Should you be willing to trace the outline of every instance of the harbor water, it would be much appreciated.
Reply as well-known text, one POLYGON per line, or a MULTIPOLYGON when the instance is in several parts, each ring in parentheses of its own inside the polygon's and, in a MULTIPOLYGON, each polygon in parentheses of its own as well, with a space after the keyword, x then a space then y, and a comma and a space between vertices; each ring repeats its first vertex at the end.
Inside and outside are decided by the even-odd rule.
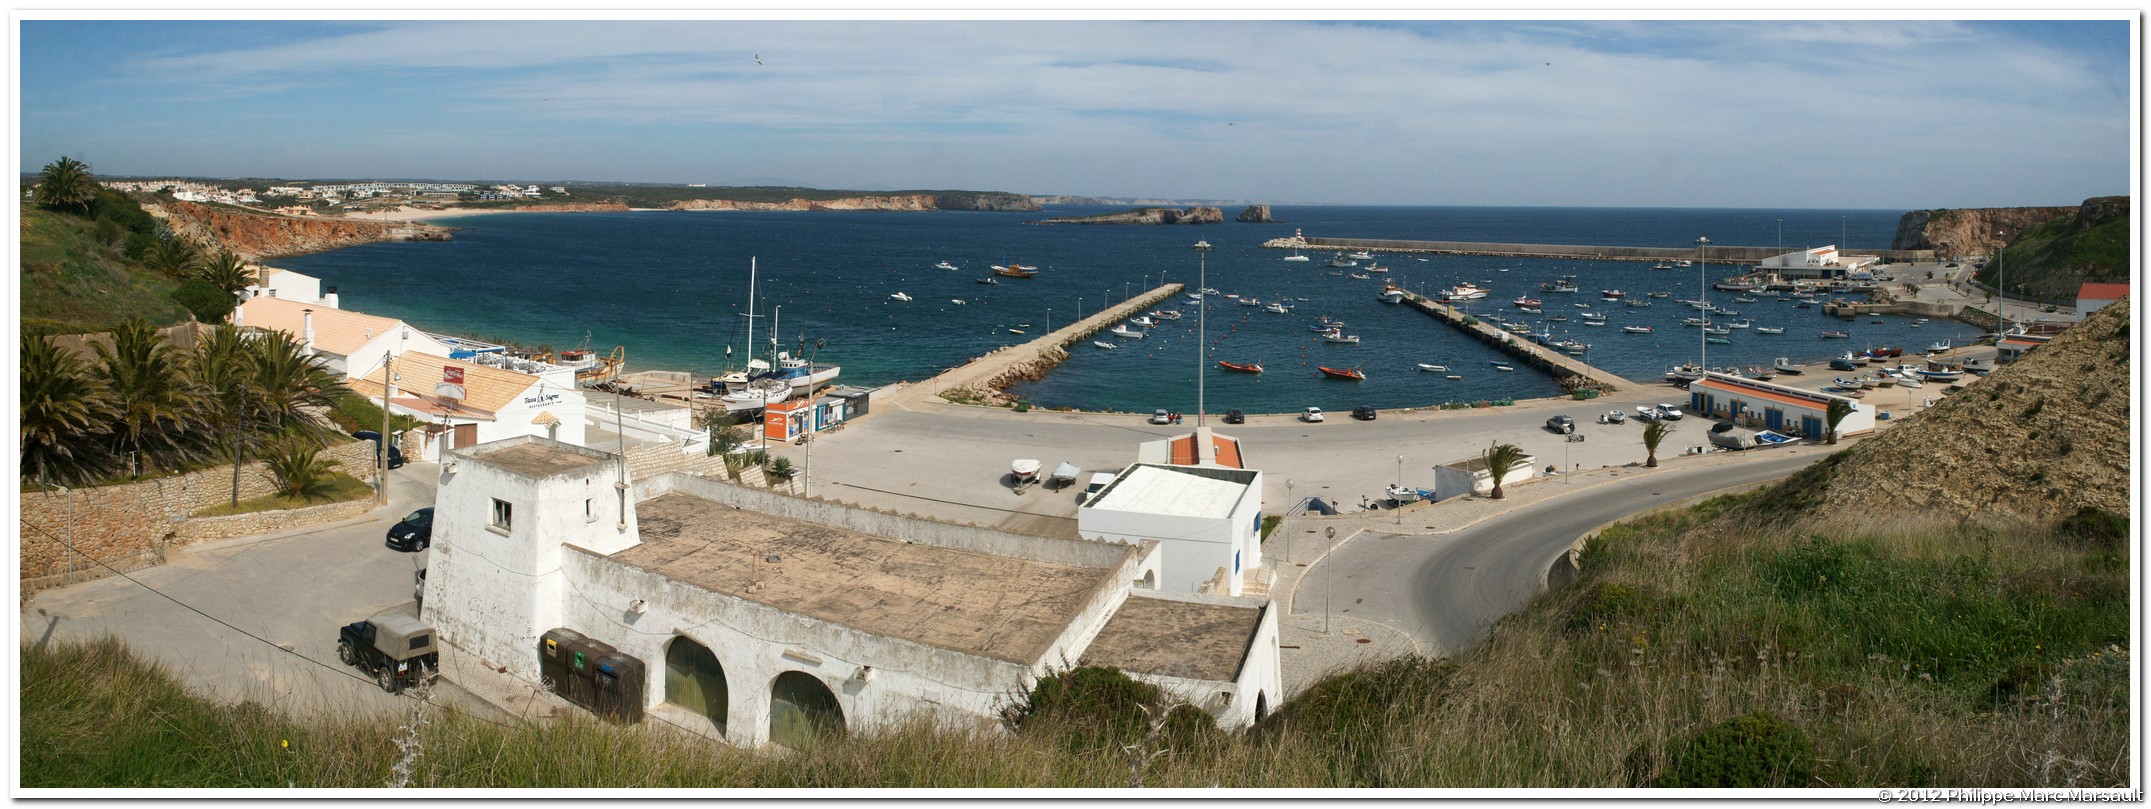
MULTIPOLYGON (((1658 380, 1667 366, 1696 359, 1702 334, 1680 322, 1699 313, 1676 301, 1696 296, 1700 271, 1711 281, 1738 273, 1731 264, 1656 271, 1649 262, 1375 254, 1385 272, 1360 281, 1319 253, 1300 263, 1258 245, 1301 229, 1311 236, 1675 247, 1707 235, 1716 245, 1775 245, 1781 218, 1787 250, 1830 244, 1887 246, 1900 212, 1867 210, 1279 207, 1276 223, 1199 226, 1042 226, 1037 219, 1122 209, 1062 206, 1043 213, 719 212, 527 213, 444 219, 459 230, 453 242, 373 244, 273 262, 337 286, 346 307, 404 319, 423 329, 531 346, 625 348, 630 367, 718 373, 751 350, 766 354, 773 321, 784 351, 819 350, 818 360, 842 364, 844 383, 872 386, 921 379, 998 347, 1028 342, 1051 328, 1165 281, 1199 290, 1198 267, 1206 269, 1208 363, 1197 357, 1198 309, 1179 296, 1163 307, 1182 311, 1137 339, 1098 334, 1114 351, 1079 341, 1067 362, 1044 379, 1013 389, 1039 406, 1132 411, 1194 408, 1197 372, 1204 375, 1211 411, 1286 412, 1302 408, 1401 407, 1559 394, 1553 380, 1524 366, 1504 373, 1493 366, 1505 356, 1416 311, 1376 299, 1384 280, 1427 295, 1464 280, 1492 288, 1472 311, 1522 319, 1509 301, 1523 294, 1545 302, 1531 323, 1592 346, 1580 360, 1631 379, 1658 380), (750 256, 760 267, 755 347, 743 339, 750 256), (980 284, 990 265, 1013 262, 1040 268, 1037 277, 980 284), (1671 293, 1644 309, 1599 299, 1604 289, 1671 293), (1326 343, 1309 326, 1322 316, 1345 322, 1357 345, 1326 343), (1574 274, 1580 294, 1541 294, 1540 283, 1574 274), (1322 378, 1320 366, 1360 369, 1365 382, 1322 378), (1260 375, 1222 371, 1218 360, 1263 365, 1260 375), (1585 326, 1583 312, 1604 312, 1607 326, 1585 326), (1448 373, 1421 372, 1420 362, 1449 366, 1448 373), (1285 315, 1265 311, 1273 301, 1292 307, 1285 315), (1246 306, 1224 294, 1256 298, 1262 305, 1246 306), (1628 325, 1651 326, 1651 334, 1624 333, 1628 325), (1198 257, 1197 239, 1215 246, 1198 257)), ((1707 349, 1709 365, 1767 365, 1779 356, 1812 362, 1870 346, 1923 347, 1940 339, 1962 344, 1979 331, 1960 322, 1893 316, 1843 321, 1760 292, 1751 304, 1712 290, 1710 300, 1782 335, 1737 329, 1707 349)))

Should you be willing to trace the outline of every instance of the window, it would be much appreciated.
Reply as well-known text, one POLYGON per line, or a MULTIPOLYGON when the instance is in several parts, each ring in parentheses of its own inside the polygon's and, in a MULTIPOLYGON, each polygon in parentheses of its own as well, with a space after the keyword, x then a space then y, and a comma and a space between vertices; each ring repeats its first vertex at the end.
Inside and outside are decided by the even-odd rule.
POLYGON ((585 510, 586 522, 595 522, 597 518, 594 512, 593 500, 586 497, 585 504, 585 510))
POLYGON ((421 634, 411 637, 409 641, 409 651, 415 651, 426 648, 430 641, 430 635, 421 634))
POLYGON ((512 504, 498 499, 493 499, 492 505, 490 525, 503 531, 512 530, 512 504))

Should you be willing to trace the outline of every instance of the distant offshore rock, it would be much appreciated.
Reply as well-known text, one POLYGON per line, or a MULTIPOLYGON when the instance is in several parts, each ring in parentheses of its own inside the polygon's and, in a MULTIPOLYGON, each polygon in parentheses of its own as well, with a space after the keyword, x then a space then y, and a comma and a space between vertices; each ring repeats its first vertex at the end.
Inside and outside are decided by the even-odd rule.
POLYGON ((1144 207, 1125 212, 1078 217, 1069 217, 1041 220, 1040 224, 1107 224, 1140 225, 1218 224, 1225 222, 1222 210, 1216 207, 1195 207, 1183 209, 1144 207))
POLYGON ((1245 207, 1241 213, 1237 216, 1236 221, 1243 223, 1274 223, 1270 206, 1265 204, 1252 204, 1245 207))

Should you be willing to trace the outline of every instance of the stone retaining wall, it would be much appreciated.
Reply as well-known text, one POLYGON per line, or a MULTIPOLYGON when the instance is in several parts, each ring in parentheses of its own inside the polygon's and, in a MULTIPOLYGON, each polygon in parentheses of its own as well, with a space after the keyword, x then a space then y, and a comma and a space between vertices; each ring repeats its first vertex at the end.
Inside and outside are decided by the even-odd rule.
POLYGON ((296 527, 320 524, 358 517, 372 510, 375 505, 371 497, 365 499, 298 508, 215 517, 191 518, 175 526, 173 542, 179 545, 259 534, 296 527))
MULTIPOLYGON (((80 488, 64 493, 57 491, 26 492, 19 495, 19 575, 25 579, 63 574, 70 570, 69 536, 77 554, 71 563, 74 571, 103 570, 93 559, 110 563, 161 552, 175 543, 176 527, 199 509, 232 500, 232 468, 224 465, 175 476, 132 483, 80 488)), ((372 477, 372 442, 349 440, 323 450, 322 455, 338 464, 332 469, 364 480, 372 477)), ((241 466, 238 496, 241 500, 273 494, 276 484, 264 465, 257 461, 241 466)))

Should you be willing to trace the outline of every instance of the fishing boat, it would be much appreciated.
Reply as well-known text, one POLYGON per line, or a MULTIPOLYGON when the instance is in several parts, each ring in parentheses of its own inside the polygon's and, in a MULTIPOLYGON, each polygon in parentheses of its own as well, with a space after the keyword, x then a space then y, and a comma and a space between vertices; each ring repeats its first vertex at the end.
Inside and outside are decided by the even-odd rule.
POLYGON ((1344 344, 1356 344, 1360 342, 1360 337, 1356 335, 1344 335, 1338 331, 1333 331, 1324 333, 1323 338, 1325 342, 1344 344))
POLYGON ((1730 333, 1730 329, 1716 326, 1705 326, 1704 333, 1711 336, 1723 336, 1730 333))
MULTIPOLYGON (((1546 316, 1546 320, 1553 322, 1565 322, 1569 320, 1568 316, 1560 314, 1546 316)), ((1523 310, 1530 313, 1538 313, 1538 310, 1523 310)))
POLYGON ((1961 379, 1964 373, 1960 367, 1946 365, 1938 363, 1930 363, 1929 367, 1914 372, 1926 381, 1948 383, 1955 382, 1961 379))
POLYGON ((1733 299, 1735 302, 1748 303, 1754 303, 1759 301, 1759 299, 1749 295, 1742 294, 1734 297, 1733 299))
POLYGON ((966 301, 959 299, 953 299, 953 298, 949 300, 951 304, 959 306, 966 305, 966 301))
POLYGON ((1608 314, 1597 312, 1584 312, 1579 315, 1586 321, 1596 321, 1603 322, 1608 318, 1608 314))
POLYGON ((1128 321, 1128 324, 1144 328, 1152 328, 1158 324, 1148 316, 1139 316, 1128 321))
POLYGON ((1329 377, 1359 381, 1363 381, 1366 377, 1363 372, 1356 368, 1337 369, 1325 366, 1318 366, 1319 372, 1329 377))
POLYGON ((1365 268, 1365 272, 1372 274, 1384 274, 1390 272, 1390 268, 1371 264, 1365 268))
POLYGON ((1563 276, 1551 282, 1541 282, 1540 287, 1541 291, 1547 293, 1576 293, 1581 290, 1574 282, 1575 276, 1563 276))
POLYGON ((1652 327, 1646 326, 1626 326, 1621 330, 1626 333, 1647 334, 1653 333, 1652 327))
POLYGON ((1265 307, 1265 311, 1282 314, 1289 313, 1289 308, 1280 303, 1272 303, 1265 307))
POLYGON ((892 299, 899 301, 908 302, 912 300, 912 297, 902 292, 898 292, 888 296, 892 299))
POLYGON ((1652 307, 1653 305, 1647 298, 1632 298, 1625 301, 1625 305, 1629 307, 1636 308, 1652 307))
POLYGON ((1609 324, 1603 319, 1586 319, 1582 325, 1589 327, 1603 327, 1609 324))
POLYGON ((1251 296, 1238 299, 1239 305, 1248 306, 1260 306, 1261 302, 1257 299, 1251 296))
POLYGON ((1705 338, 1705 342, 1713 344, 1730 344, 1731 341, 1722 337, 1711 336, 1705 338))
POLYGON ((1093 345, 1101 349, 1111 350, 1119 347, 1115 344, 1102 341, 1093 341, 1093 345))
POLYGON ((1259 374, 1263 372, 1263 367, 1258 363, 1250 363, 1246 364, 1236 363, 1221 360, 1217 363, 1223 369, 1228 371, 1259 374))
POLYGON ((1511 366, 1504 364, 1498 364, 1493 366, 1496 371, 1505 372, 1513 372, 1515 369, 1511 366))
POLYGON ((1527 296, 1520 296, 1512 301, 1513 305, 1520 308, 1536 308, 1542 306, 1542 301, 1538 299, 1534 299, 1527 296))
POLYGON ((1182 313, 1176 309, 1168 309, 1166 310, 1158 310, 1151 313, 1153 317, 1165 320, 1178 320, 1182 318, 1182 313))
POLYGON ((1610 290, 1602 290, 1600 293, 1602 300, 1620 300, 1627 297, 1627 292, 1616 289, 1610 290))
POLYGON ((1744 292, 1750 292, 1762 290, 1765 286, 1762 280, 1749 275, 1721 280, 1712 284, 1712 288, 1721 291, 1744 292))
POLYGON ((1462 375, 1453 373, 1445 375, 1445 379, 1450 380, 1459 380, 1463 379, 1462 375))
POLYGON ((1782 328, 1766 327, 1756 327, 1754 330, 1756 334, 1769 335, 1781 335, 1786 331, 1782 328))
POLYGON ((1327 262, 1327 266, 1335 268, 1340 268, 1357 267, 1357 262, 1347 258, 1342 254, 1338 254, 1327 262))
POLYGON ((1110 333, 1118 337, 1140 339, 1146 336, 1144 332, 1123 326, 1117 326, 1110 330, 1110 333))
POLYGON ((1008 265, 992 265, 991 269, 996 275, 1019 278, 1029 278, 1037 275, 1037 267, 1012 263, 1008 265))
POLYGON ((1385 286, 1383 290, 1378 294, 1378 298, 1385 303, 1395 304, 1401 302, 1406 294, 1404 290, 1392 284, 1385 286))
POLYGON ((1445 373, 1450 369, 1445 365, 1426 363, 1417 363, 1418 370, 1424 371, 1445 373))
POLYGON ((1692 262, 1688 260, 1681 260, 1677 262, 1677 266, 1683 268, 1689 267, 1693 266, 1692 262))
POLYGON ((1709 326, 1710 322, 1707 318, 1696 318, 1692 317, 1683 319, 1682 326, 1695 327, 1709 326))
POLYGON ((1729 321, 1724 324, 1727 328, 1740 329, 1747 329, 1752 327, 1752 319, 1745 319, 1737 321, 1729 321))
POLYGON ((1692 382, 1703 378, 1705 371, 1701 366, 1693 363, 1688 363, 1671 368, 1666 372, 1666 376, 1669 381, 1680 382, 1692 382))
POLYGON ((1650 292, 1646 293, 1646 297, 1649 298, 1658 299, 1669 298, 1671 293, 1669 292, 1659 291, 1657 292, 1650 292))
POLYGON ((1797 375, 1803 373, 1799 366, 1795 364, 1787 357, 1776 358, 1773 368, 1782 374, 1797 375))
POLYGON ((1673 269, 1672 265, 1670 265, 1662 261, 1660 261, 1650 269, 1655 270, 1665 271, 1673 269))
POLYGON ((1009 328, 1005 330, 1012 334, 1023 335, 1028 334, 1025 330, 1017 328, 1009 328))
POLYGON ((1370 260, 1373 258, 1371 254, 1363 250, 1351 253, 1346 257, 1356 260, 1370 260))
POLYGON ((935 265, 937 268, 952 271, 960 270, 960 268, 953 264, 944 260, 935 265))
POLYGON ((976 279, 977 283, 989 285, 996 285, 1000 282, 996 278, 989 276, 976 279))
POLYGON ((1901 356, 1904 350, 1900 347, 1882 346, 1884 347, 1871 347, 1864 352, 1870 357, 1891 358, 1896 358, 1901 356))
POLYGON ((1365 273, 1350 273, 1346 277, 1356 280, 1368 280, 1372 277, 1365 273))
POLYGON ((1839 331, 1823 331, 1820 335, 1821 338, 1828 339, 1845 339, 1850 337, 1849 332, 1839 331))
POLYGON ((1477 300, 1486 298, 1490 291, 1469 282, 1465 282, 1445 289, 1441 293, 1444 299, 1451 301, 1462 301, 1477 300))
POLYGON ((1948 351, 1952 349, 1951 341, 1947 340, 1942 340, 1931 344, 1926 348, 1926 353, 1939 353, 1948 351))

